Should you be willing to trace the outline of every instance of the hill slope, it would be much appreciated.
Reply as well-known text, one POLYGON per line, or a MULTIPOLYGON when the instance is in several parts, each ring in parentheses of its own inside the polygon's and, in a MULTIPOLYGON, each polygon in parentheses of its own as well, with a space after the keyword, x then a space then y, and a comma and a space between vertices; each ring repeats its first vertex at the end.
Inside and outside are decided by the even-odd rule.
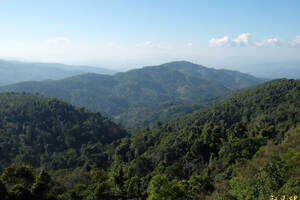
POLYGON ((56 99, 48 99, 35 95, 5 93, 0 95, 0 170, 13 163, 18 164, 26 163, 38 167, 44 167, 53 169, 70 168, 74 168, 82 166, 85 164, 94 165, 100 167, 106 167, 109 160, 104 151, 106 151, 106 145, 115 141, 120 138, 124 137, 128 134, 112 122, 98 113, 94 113, 81 108, 77 108, 61 101, 56 99))
POLYGON ((86 66, 74 66, 66 65, 55 63, 32 63, 26 62, 10 61, 0 60, 0 86, 5 85, 12 84, 25 81, 39 81, 51 79, 52 80, 57 80, 69 77, 86 73, 110 74, 114 73, 113 71, 101 68, 92 67, 86 66))
POLYGON ((129 139, 124 139, 116 150, 116 166, 126 165, 125 170, 129 174, 138 175, 144 181, 144 185, 148 184, 151 177, 155 177, 153 181, 166 181, 154 175, 166 176, 172 185, 180 184, 187 189, 186 196, 182 199, 204 199, 208 197, 212 199, 238 199, 257 198, 251 195, 259 195, 264 199, 272 194, 277 195, 280 191, 284 192, 286 187, 290 187, 291 191, 298 188, 300 181, 299 166, 293 179, 297 185, 286 185, 294 172, 294 168, 287 171, 280 171, 268 172, 268 166, 275 165, 277 170, 279 166, 293 166, 300 161, 300 156, 299 148, 295 148, 294 154, 277 155, 278 162, 271 159, 271 155, 260 157, 263 168, 251 161, 254 155, 259 155, 260 149, 271 145, 274 151, 284 144, 289 131, 294 133, 293 137, 298 138, 293 145, 299 146, 299 140, 300 112, 300 81, 282 79, 270 82, 244 91, 226 100, 221 101, 208 108, 180 118, 150 130, 129 139), (265 176, 266 182, 259 182, 263 181, 252 174, 256 173, 265 176), (242 177, 244 170, 242 165, 248 170, 247 179, 242 177), (251 171, 248 167, 255 164, 254 168, 257 172, 251 171), (257 183, 261 184, 260 188, 253 189, 257 183), (266 180, 273 180, 272 185, 266 180), (255 178, 258 182, 253 182, 253 175, 255 178), (276 179, 279 173, 282 178, 276 179), (239 185, 242 180, 243 186, 239 185))
MULTIPOLYGON (((206 105, 210 103, 217 97, 232 91, 256 85, 264 81, 249 75, 240 73, 235 71, 210 69, 202 66, 187 62, 186 61, 168 63, 160 66, 146 67, 139 69, 117 74, 113 76, 94 74, 87 74, 56 81, 32 82, 25 82, 13 85, 2 87, 0 91, 7 91, 39 93, 60 98, 68 102, 78 106, 83 106, 93 110, 104 112, 113 117, 124 124, 133 126, 140 125, 144 125, 153 121, 157 118, 164 118, 159 116, 150 116, 146 114, 160 107, 167 108, 162 105, 175 104, 186 106, 192 108, 194 104, 201 105, 206 105), (137 117, 135 113, 143 113, 139 111, 145 111, 145 115, 137 117)), ((184 109, 180 106, 184 112, 192 109, 184 109)), ((156 113, 160 113, 159 109, 156 113)))

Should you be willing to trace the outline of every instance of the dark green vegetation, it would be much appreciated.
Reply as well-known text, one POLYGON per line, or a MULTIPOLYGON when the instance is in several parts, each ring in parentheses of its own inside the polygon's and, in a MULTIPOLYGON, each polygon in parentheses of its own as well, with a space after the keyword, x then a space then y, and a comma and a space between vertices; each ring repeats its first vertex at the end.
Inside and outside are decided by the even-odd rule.
POLYGON ((141 180, 146 182, 156 175, 165 174, 169 181, 177 180, 177 184, 187 188, 186 199, 203 199, 208 196, 212 199, 266 199, 269 194, 282 194, 295 192, 300 195, 300 168, 298 164, 300 160, 299 143, 300 134, 299 130, 300 120, 300 81, 288 80, 277 80, 242 92, 228 99, 215 104, 206 109, 181 118, 140 134, 129 139, 124 139, 116 151, 116 166, 124 166, 128 175, 132 174, 142 177, 141 180))
POLYGON ((110 158, 107 154, 109 144, 127 135, 127 133, 112 122, 98 113, 90 112, 82 108, 77 108, 56 99, 48 99, 35 95, 5 93, 0 95, 0 171, 12 163, 17 164, 29 164, 35 167, 41 167, 49 169, 73 168, 87 166, 107 167, 110 163, 110 158))
POLYGON ((218 97, 233 91, 262 83, 262 80, 246 74, 228 70, 216 70, 191 63, 183 61, 168 63, 160 66, 146 67, 139 69, 117 74, 113 76, 107 75, 91 74, 87 74, 56 81, 32 82, 25 82, 0 88, 0 91, 7 91, 35 93, 61 98, 65 101, 75 105, 108 114, 108 115, 124 125, 130 127, 144 126, 156 121, 169 119, 175 113, 188 113, 198 108, 205 106, 213 101, 218 97))
MULTIPOLYGON (((241 92, 225 100, 220 101, 209 107, 188 115, 181 116, 177 119, 153 128, 147 128, 135 136, 127 137, 109 144, 106 150, 102 150, 107 157, 110 165, 104 165, 99 168, 97 161, 103 159, 102 152, 94 156, 91 164, 82 165, 76 162, 70 166, 66 164, 55 167, 44 162, 43 166, 49 166, 48 172, 39 169, 35 171, 28 166, 12 166, 3 171, 0 180, 0 194, 3 199, 48 199, 71 200, 122 199, 175 200, 195 199, 222 200, 269 199, 271 194, 275 196, 282 195, 288 196, 300 194, 300 81, 283 79, 270 82, 241 92)), ((57 152, 54 161, 70 155, 65 151, 61 153, 57 152)), ((10 121, 20 119, 19 112, 11 112, 10 121)), ((0 136, 1 145, 6 144, 7 134, 1 132, 0 136)), ((21 144, 26 137, 19 135, 19 137, 13 137, 16 143, 21 144)), ((54 137, 49 136, 44 143, 50 143, 57 136, 53 130, 54 137)), ((78 153, 78 157, 87 163, 91 162, 88 156, 83 157, 78 153)), ((25 151, 33 147, 26 145, 18 145, 25 151)), ((40 97, 24 95, 33 100, 40 97)), ((11 102, 11 106, 18 104, 7 97, 11 102)), ((85 134, 85 129, 75 134, 85 134)), ((39 121, 34 117, 34 123, 39 121)), ((90 153, 96 152, 91 148, 90 153)), ((75 108, 63 103, 67 107, 75 108)), ((19 99, 25 98, 22 94, 19 99)), ((51 99, 46 101, 58 101, 51 99)), ((21 100, 20 105, 24 106, 21 100)))
POLYGON ((38 81, 51 79, 54 80, 58 80, 64 78, 82 74, 87 73, 109 74, 113 74, 114 72, 106 69, 86 66, 72 66, 55 63, 34 63, 26 62, 10 61, 0 60, 0 86, 5 85, 12 84, 24 81, 38 81))

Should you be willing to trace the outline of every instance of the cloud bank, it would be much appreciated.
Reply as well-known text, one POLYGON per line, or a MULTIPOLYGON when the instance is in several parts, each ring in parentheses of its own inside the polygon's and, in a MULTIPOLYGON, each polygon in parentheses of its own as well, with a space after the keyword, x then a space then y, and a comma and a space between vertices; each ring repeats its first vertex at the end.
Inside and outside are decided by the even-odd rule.
POLYGON ((209 42, 209 46, 212 47, 265 47, 269 48, 273 47, 300 47, 300 36, 296 36, 294 39, 290 40, 284 40, 277 38, 271 38, 264 40, 260 41, 256 41, 252 39, 252 37, 250 33, 243 33, 241 34, 235 38, 230 38, 229 36, 225 36, 218 38, 212 38, 209 42))

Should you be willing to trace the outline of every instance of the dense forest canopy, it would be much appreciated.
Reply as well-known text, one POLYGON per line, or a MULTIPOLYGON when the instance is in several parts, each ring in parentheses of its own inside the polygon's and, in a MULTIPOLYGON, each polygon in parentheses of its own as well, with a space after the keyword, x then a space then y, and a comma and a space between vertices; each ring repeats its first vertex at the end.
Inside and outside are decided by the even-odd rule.
POLYGON ((80 109, 55 99, 48 99, 35 95, 6 93, 1 96, 1 119, 0 145, 2 174, 0 180, 0 198, 5 199, 53 199, 63 200, 122 199, 175 200, 195 199, 220 200, 270 199, 270 195, 288 198, 300 194, 300 89, 300 80, 279 79, 240 92, 226 99, 219 101, 208 107, 187 115, 183 115, 167 123, 158 123, 155 127, 147 128, 135 135, 127 137, 127 133, 99 114, 80 109), (30 166, 21 164, 32 164, 36 169, 30 166), (55 143, 59 148, 52 148, 55 143))
POLYGON ((159 66, 145 67, 141 69, 131 70, 124 73, 119 73, 113 76, 96 74, 86 74, 55 81, 31 82, 24 82, 12 85, 1 87, 0 91, 8 91, 34 93, 39 93, 48 96, 60 98, 74 105, 83 107, 106 114, 127 127, 145 126, 150 124, 159 120, 166 121, 171 118, 175 117, 177 113, 188 113, 205 106, 215 101, 217 97, 230 93, 233 91, 260 84, 264 80, 252 76, 235 71, 225 70, 217 70, 212 68, 208 68, 185 61, 164 64, 159 66), (177 112, 174 116, 174 110, 177 112))
MULTIPOLYGON (((196 191, 192 199, 207 198, 217 199, 225 196, 235 199, 244 199, 251 198, 250 193, 244 196, 238 196, 243 188, 235 188, 241 186, 232 182, 237 179, 234 173, 237 167, 243 164, 248 168, 247 162, 251 162, 252 157, 263 148, 271 145, 275 146, 283 144, 289 132, 293 133, 296 139, 299 135, 300 115, 300 81, 282 79, 274 81, 243 91, 238 94, 214 104, 206 109, 198 111, 150 130, 146 130, 136 136, 129 139, 124 139, 116 151, 116 166, 123 165, 129 174, 138 174, 145 182, 155 175, 165 174, 169 181, 178 180, 179 184, 186 181, 194 181, 195 177, 207 185, 200 184, 199 187, 209 187, 204 189, 196 191)), ((291 175, 280 171, 280 175, 285 177, 271 184, 277 185, 262 185, 267 187, 266 191, 260 190, 254 192, 262 199, 271 193, 276 194, 285 188, 291 175)), ((298 168, 288 172, 295 173, 296 183, 295 188, 299 186, 300 175, 298 168)), ((295 159, 295 163, 299 159, 297 149, 295 147, 295 157, 286 159, 295 159)), ((284 166, 289 161, 277 155, 284 166)), ((267 174, 265 178, 274 179, 273 174, 267 174)), ((269 154, 265 161, 271 159, 266 165, 273 160, 269 154)), ((248 185, 248 189, 256 184, 248 185)), ((259 171, 261 166, 255 166, 259 171)))
POLYGON ((56 99, 49 99, 36 95, 8 93, 0 94, 0 171, 12 163, 19 164, 29 164, 35 167, 42 167, 48 169, 74 168, 86 165, 94 165, 100 167, 105 167, 109 161, 109 157, 104 153, 106 150, 105 146, 127 135, 126 131, 122 129, 107 118, 98 113, 91 112, 82 108, 78 108, 56 99))

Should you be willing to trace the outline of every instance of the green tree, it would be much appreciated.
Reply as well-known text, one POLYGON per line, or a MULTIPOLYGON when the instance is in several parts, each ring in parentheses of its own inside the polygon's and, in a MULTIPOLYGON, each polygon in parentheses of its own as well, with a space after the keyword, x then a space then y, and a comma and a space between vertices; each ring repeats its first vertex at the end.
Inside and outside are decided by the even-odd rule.
POLYGON ((111 189, 110 185, 106 182, 101 182, 103 183, 99 183, 95 189, 94 194, 95 199, 97 200, 101 200, 112 199, 111 189))
POLYGON ((137 176, 135 176, 131 178, 128 183, 127 188, 127 197, 130 198, 136 198, 140 196, 141 196, 141 182, 139 177, 137 176))
POLYGON ((5 186, 1 180, 0 181, 0 198, 1 200, 5 200, 7 195, 7 190, 5 186))
POLYGON ((29 190, 25 187, 23 186, 25 185, 17 184, 12 188, 12 189, 9 194, 9 196, 8 200, 33 200, 34 198, 31 194, 29 190))
POLYGON ((191 194, 190 194, 193 198, 194 199, 202 199, 204 196, 209 195, 214 191, 214 186, 212 183, 212 182, 211 178, 206 175, 204 176, 192 176, 189 181, 190 189, 191 194))
POLYGON ((4 182, 11 185, 17 184, 21 184, 23 186, 27 188, 31 186, 33 183, 35 179, 34 173, 34 169, 30 166, 28 165, 20 166, 16 166, 12 165, 5 169, 1 177, 4 182))
POLYGON ((45 199, 50 189, 49 184, 51 180, 51 178, 49 174, 44 170, 42 170, 38 176, 36 178, 35 182, 32 186, 31 188, 31 192, 36 198, 40 200, 45 199))
POLYGON ((149 184, 148 189, 149 196, 146 200, 184 200, 186 199, 186 195, 184 189, 184 188, 179 182, 175 181, 175 180, 171 182, 167 179, 166 175, 155 175, 151 180, 149 184))

